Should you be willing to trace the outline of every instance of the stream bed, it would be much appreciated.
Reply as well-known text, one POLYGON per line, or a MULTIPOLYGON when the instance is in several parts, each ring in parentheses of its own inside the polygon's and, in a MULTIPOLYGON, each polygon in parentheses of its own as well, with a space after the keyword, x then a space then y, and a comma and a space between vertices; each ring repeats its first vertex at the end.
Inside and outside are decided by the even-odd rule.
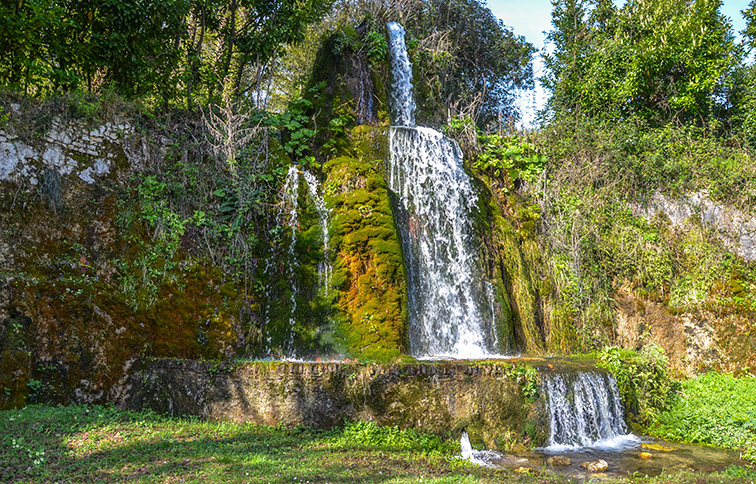
POLYGON ((669 442, 649 437, 636 437, 593 447, 578 447, 570 449, 554 449, 544 448, 531 451, 514 453, 501 453, 493 451, 477 451, 469 449, 465 453, 465 442, 462 443, 462 456, 478 464, 491 467, 528 468, 536 472, 547 470, 578 478, 604 478, 635 476, 658 476, 664 474, 675 474, 681 471, 709 473, 723 470, 732 465, 743 465, 738 452, 714 447, 669 442), (592 462, 603 459, 608 465, 606 472, 592 473, 581 467, 583 463, 592 462), (566 457, 572 462, 565 466, 554 465, 548 462, 549 458, 557 456, 566 457), (642 458, 641 453, 650 453, 650 457, 642 458))

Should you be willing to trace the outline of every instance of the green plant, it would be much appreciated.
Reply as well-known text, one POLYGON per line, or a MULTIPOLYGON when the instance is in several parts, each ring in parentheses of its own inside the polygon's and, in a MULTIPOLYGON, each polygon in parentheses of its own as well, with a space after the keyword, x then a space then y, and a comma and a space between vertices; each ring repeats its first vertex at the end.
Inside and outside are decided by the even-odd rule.
POLYGON ((732 375, 714 372, 710 372, 683 382, 679 394, 671 406, 667 406, 664 411, 658 414, 649 429, 650 434, 660 437, 688 442, 710 444, 735 449, 745 449, 743 456, 751 460, 756 454, 756 378, 752 376, 737 378, 732 375))
POLYGON ((598 365, 611 371, 615 376, 624 401, 639 423, 646 425, 655 421, 659 414, 669 408, 674 400, 679 384, 669 375, 668 360, 661 348, 652 344, 646 344, 640 353, 616 347, 606 347, 600 351, 598 365))
POLYGON ((517 138, 506 137, 495 134, 479 135, 478 140, 480 152, 473 164, 474 168, 483 172, 494 179, 504 179, 509 181, 508 186, 514 187, 516 181, 533 181, 543 172, 548 158, 539 152, 534 144, 517 138))
POLYGON ((538 370, 530 366, 513 365, 510 370, 510 374, 517 382, 521 387, 523 395, 530 401, 534 401, 538 395, 540 383, 540 378, 538 370))
POLYGON ((366 50, 366 54, 371 63, 377 64, 384 61, 388 54, 388 45, 385 36, 379 32, 372 30, 366 34, 364 42, 366 50))
POLYGON ((313 102, 308 98, 316 98, 325 86, 325 83, 319 83, 309 89, 306 96, 292 101, 285 112, 280 115, 270 117, 268 121, 270 125, 279 128, 284 135, 285 140, 283 146, 284 150, 292 159, 299 160, 306 165, 314 163, 314 157, 308 154, 311 148, 310 144, 316 134, 310 113, 314 106, 313 102))
POLYGON ((381 426, 371 421, 357 421, 352 423, 346 422, 343 432, 338 439, 351 443, 357 443, 377 448, 396 449, 405 449, 426 454, 447 454, 457 449, 456 444, 444 440, 433 434, 420 432, 413 429, 401 429, 395 426, 381 426))

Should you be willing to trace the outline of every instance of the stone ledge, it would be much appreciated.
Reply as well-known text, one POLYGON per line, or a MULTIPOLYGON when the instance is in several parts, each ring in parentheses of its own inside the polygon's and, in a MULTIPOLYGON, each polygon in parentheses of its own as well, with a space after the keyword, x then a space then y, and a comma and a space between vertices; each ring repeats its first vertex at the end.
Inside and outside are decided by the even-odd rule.
POLYGON ((483 442, 489 448, 503 448, 517 442, 539 445, 546 427, 542 400, 528 401, 524 396, 518 379, 523 373, 515 367, 530 366, 527 362, 504 360, 500 362, 426 362, 391 365, 321 362, 308 363, 290 362, 217 362, 170 360, 155 360, 138 363, 118 404, 123 408, 136 409, 146 408, 174 415, 192 415, 214 420, 227 420, 268 425, 302 425, 315 428, 332 428, 346 421, 365 420, 403 428, 409 427, 444 435, 459 435, 465 429, 474 441, 483 442), (532 428, 536 428, 540 437, 533 435, 532 428))

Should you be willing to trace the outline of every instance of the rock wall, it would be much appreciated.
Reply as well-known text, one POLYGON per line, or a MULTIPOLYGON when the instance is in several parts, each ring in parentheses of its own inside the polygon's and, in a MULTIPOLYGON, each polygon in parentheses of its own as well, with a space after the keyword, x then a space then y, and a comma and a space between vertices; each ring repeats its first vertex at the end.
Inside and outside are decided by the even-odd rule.
MULTIPOLYGON (((0 130, 0 350, 0 409, 40 402, 107 402, 117 391, 134 360, 141 355, 218 358, 237 355, 240 335, 236 305, 237 291, 220 270, 189 254, 191 232, 187 231, 175 239, 175 250, 166 251, 165 227, 159 222, 151 224, 144 219, 144 201, 135 189, 148 173, 157 172, 169 159, 168 142, 159 129, 146 130, 132 119, 104 116, 100 119, 74 117, 69 107, 25 101, 4 110, 11 115, 0 130)), ((167 207, 168 195, 152 206, 167 207)), ((187 161, 200 164, 202 151, 197 148, 198 157, 187 161)), ((173 149, 191 151, 188 144, 173 149)))
POLYGON ((756 216, 745 213, 735 208, 722 205, 711 200, 706 192, 698 192, 675 198, 656 193, 651 198, 645 206, 633 206, 634 215, 643 216, 650 220, 659 213, 666 215, 674 226, 681 226, 694 216, 702 225, 712 227, 724 245, 740 256, 747 260, 756 260, 756 216))
MULTIPOLYGON (((25 182, 33 186, 38 186, 45 182, 46 170, 54 172, 59 176, 74 176, 89 185, 109 174, 119 161, 125 161, 131 169, 140 169, 150 154, 149 146, 144 138, 134 136, 134 129, 130 122, 123 120, 108 121, 95 126, 81 120, 71 119, 66 120, 59 116, 53 118, 49 127, 40 139, 0 129, 0 182, 7 181, 25 182)), ((19 113, 20 107, 14 104, 15 112, 19 113)))
POLYGON ((459 436, 465 429, 473 442, 483 442, 490 449, 509 449, 517 445, 538 445, 543 442, 546 423, 542 400, 524 397, 523 390, 538 375, 521 363, 492 363, 470 364, 443 362, 406 365, 368 365, 333 363, 271 363, 267 362, 223 363, 165 360, 144 362, 132 376, 119 404, 123 408, 147 408, 175 415, 195 415, 210 419, 273 425, 303 425, 318 428, 329 428, 340 425, 346 420, 367 420, 403 428, 410 427, 447 436, 459 436))

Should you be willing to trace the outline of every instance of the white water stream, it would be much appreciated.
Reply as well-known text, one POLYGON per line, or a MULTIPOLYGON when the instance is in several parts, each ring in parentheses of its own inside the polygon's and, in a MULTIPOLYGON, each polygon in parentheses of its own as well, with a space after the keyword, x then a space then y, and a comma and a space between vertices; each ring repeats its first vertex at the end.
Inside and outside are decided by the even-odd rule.
MULTIPOLYGON (((330 213, 319 190, 319 183, 317 179, 311 172, 303 171, 296 165, 291 165, 288 170, 282 190, 276 217, 276 226, 290 229, 290 235, 283 264, 283 274, 290 286, 291 292, 289 299, 286 303, 289 309, 289 324, 288 339, 283 344, 284 358, 297 358, 295 340, 295 333, 297 301, 300 291, 296 275, 296 269, 299 265, 296 249, 300 227, 298 216, 298 204, 300 179, 304 179, 309 197, 317 212, 322 233, 323 247, 323 256, 318 265, 319 281, 319 287, 328 295, 332 267, 329 255, 329 235, 328 228, 330 213)), ((275 258, 267 257, 265 272, 270 278, 274 268, 275 258)), ((269 287, 265 292, 268 300, 265 315, 267 321, 270 317, 271 295, 269 287)), ((273 343, 268 337, 268 346, 273 343)))
POLYGON ((557 452, 585 447, 609 450, 617 450, 636 445, 639 441, 638 437, 628 432, 621 398, 615 377, 609 372, 582 372, 543 374, 542 392, 547 400, 549 414, 550 434, 546 451, 557 452))
POLYGON ((407 55, 403 29, 398 23, 388 23, 393 76, 392 90, 395 124, 390 130, 390 161, 388 171, 388 183, 393 196, 403 248, 408 281, 408 296, 410 351, 414 356, 424 358, 480 358, 496 356, 498 352, 493 310, 489 296, 491 292, 483 275, 479 249, 480 243, 475 234, 472 217, 477 209, 478 197, 462 164, 462 153, 457 143, 431 128, 415 126, 415 104, 412 91, 412 68, 407 55))

